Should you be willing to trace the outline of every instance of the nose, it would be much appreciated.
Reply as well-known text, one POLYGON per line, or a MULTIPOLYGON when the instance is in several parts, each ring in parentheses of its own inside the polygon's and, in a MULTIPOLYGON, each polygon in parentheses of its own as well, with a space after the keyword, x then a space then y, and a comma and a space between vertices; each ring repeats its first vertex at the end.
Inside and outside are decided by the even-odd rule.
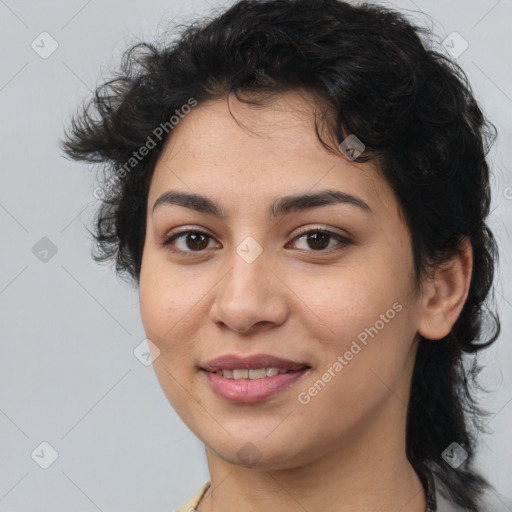
POLYGON ((277 268, 272 269, 264 251, 254 261, 250 262, 235 252, 230 262, 230 267, 216 288, 216 294, 210 310, 210 320, 222 327, 230 329, 239 333, 248 333, 253 331, 270 329, 284 323, 288 314, 287 287, 279 277, 277 268))

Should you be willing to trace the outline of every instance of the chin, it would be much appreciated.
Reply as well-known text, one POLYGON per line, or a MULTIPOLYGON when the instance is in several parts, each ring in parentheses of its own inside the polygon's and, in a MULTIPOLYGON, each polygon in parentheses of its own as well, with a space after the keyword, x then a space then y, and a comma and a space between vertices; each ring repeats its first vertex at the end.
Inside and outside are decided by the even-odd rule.
POLYGON ((301 461, 302 457, 297 451, 297 446, 293 443, 286 443, 282 439, 276 438, 273 443, 268 437, 262 436, 260 441, 252 436, 248 435, 246 439, 230 439, 221 445, 209 442, 205 443, 209 452, 211 452, 229 464, 250 469, 262 470, 276 470, 287 469, 299 465, 306 461, 301 461))

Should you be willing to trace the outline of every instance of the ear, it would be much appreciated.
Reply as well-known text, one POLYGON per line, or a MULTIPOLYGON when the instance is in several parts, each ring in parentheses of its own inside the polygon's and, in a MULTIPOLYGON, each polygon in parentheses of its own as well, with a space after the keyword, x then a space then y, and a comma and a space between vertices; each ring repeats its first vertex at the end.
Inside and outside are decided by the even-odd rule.
POLYGON ((466 300, 469 290, 473 265, 473 251, 469 239, 465 237, 458 252, 453 255, 449 260, 439 265, 434 272, 423 284, 423 294, 421 300, 421 308, 418 331, 425 338, 435 340, 440 339, 448 335, 460 314, 466 300))

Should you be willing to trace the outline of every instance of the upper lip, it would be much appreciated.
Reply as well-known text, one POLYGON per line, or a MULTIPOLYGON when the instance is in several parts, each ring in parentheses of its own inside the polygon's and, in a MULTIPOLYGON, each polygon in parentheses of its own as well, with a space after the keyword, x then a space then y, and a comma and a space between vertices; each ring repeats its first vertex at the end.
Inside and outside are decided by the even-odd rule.
POLYGON ((292 370, 299 370, 310 367, 306 364, 266 354, 258 354, 246 357, 242 357, 237 355, 226 354, 213 359, 204 364, 201 368, 207 371, 213 372, 226 369, 230 370, 237 369, 259 369, 263 368, 274 367, 292 370))

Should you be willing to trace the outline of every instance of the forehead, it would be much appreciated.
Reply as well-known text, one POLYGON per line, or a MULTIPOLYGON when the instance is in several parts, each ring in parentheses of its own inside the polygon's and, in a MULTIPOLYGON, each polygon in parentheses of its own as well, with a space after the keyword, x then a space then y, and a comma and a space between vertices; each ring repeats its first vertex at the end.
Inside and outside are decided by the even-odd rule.
MULTIPOLYGON (((180 145, 193 152, 190 156, 207 159, 211 153, 218 158, 222 152, 228 158, 241 158, 263 148, 279 153, 289 150, 300 153, 306 154, 318 146, 319 142, 314 135, 314 126, 315 116, 321 116, 320 108, 312 95, 302 91, 289 91, 268 97, 259 104, 249 104, 239 101, 234 94, 212 101, 203 102, 190 110, 173 129, 167 142, 167 150, 180 145)), ((175 150, 166 155, 171 157, 175 150)))
POLYGON ((362 164, 351 162, 342 155, 329 153, 318 139, 315 130, 315 117, 323 139, 335 146, 326 130, 319 105, 312 96, 302 92, 291 91, 277 95, 264 105, 249 105, 239 101, 232 95, 228 102, 226 98, 200 104, 193 108, 174 126, 154 171, 148 204, 149 209, 161 193, 171 188, 213 197, 237 196, 238 200, 262 207, 277 197, 296 193, 313 192, 317 189, 335 189, 365 197, 365 201, 379 207, 396 209, 394 193, 372 162, 362 164))

